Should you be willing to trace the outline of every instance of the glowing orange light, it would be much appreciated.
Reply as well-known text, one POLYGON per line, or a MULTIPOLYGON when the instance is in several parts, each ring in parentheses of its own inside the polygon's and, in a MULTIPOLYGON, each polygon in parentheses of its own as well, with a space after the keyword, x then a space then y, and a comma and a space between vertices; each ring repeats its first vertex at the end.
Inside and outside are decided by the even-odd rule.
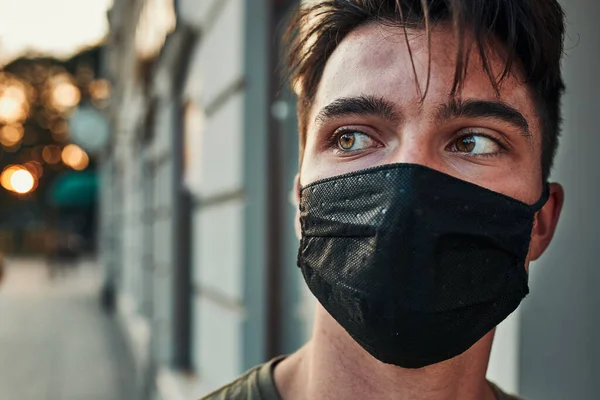
POLYGON ((82 170, 86 168, 89 164, 89 157, 85 151, 78 146, 73 144, 69 144, 63 149, 62 154, 62 160, 64 164, 76 170, 82 170))
POLYGON ((15 171, 10 178, 10 182, 12 187, 14 191, 20 194, 25 194, 29 192, 33 189, 35 181, 33 176, 28 170, 24 169, 20 169, 15 171))
POLYGON ((90 83, 89 87, 89 91, 91 96, 94 100, 102 100, 107 99, 110 95, 111 91, 111 87, 109 81, 103 79, 99 79, 90 83))
POLYGON ((39 162, 35 161, 30 161, 23 164, 23 167, 27 169, 30 173, 31 172, 34 177, 39 178, 43 175, 43 168, 41 164, 39 162))
POLYGON ((0 143, 6 147, 10 147, 14 146, 19 143, 22 139, 24 135, 24 128, 20 125, 8 125, 3 127, 0 131, 0 143))
POLYGON ((9 123, 17 121, 22 117, 24 113, 20 103, 17 99, 4 96, 0 98, 0 118, 4 121, 9 123))
POLYGON ((89 157, 87 153, 83 152, 81 156, 81 157, 80 161, 76 164, 71 167, 74 169, 80 171, 85 170, 89 165, 89 161, 90 163, 89 157))
POLYGON ((9 97, 10 97, 16 100, 20 103, 24 103, 27 101, 27 97, 25 91, 22 87, 13 85, 8 87, 4 90, 4 96, 9 97))
POLYGON ((28 110, 28 106, 27 97, 25 91, 21 86, 14 85, 3 88, 0 98, 0 120, 5 123, 13 123, 22 120, 26 117, 28 110))
POLYGON ((61 148, 56 145, 48 145, 43 148, 42 153, 42 159, 48 164, 56 164, 60 162, 61 158, 61 148))
POLYGON ((42 153, 44 148, 44 146, 40 145, 38 145, 31 150, 31 156, 32 160, 39 162, 43 161, 42 153))
POLYGON ((36 183, 36 179, 31 172, 22 166, 14 165, 4 168, 4 170, 0 176, 0 184, 6 189, 19 194, 25 194, 34 189, 36 183))
POLYGON ((19 169, 18 167, 13 165, 14 166, 9 166, 5 168, 0 176, 0 183, 5 189, 13 191, 12 190, 12 186, 10 181, 13 173, 19 169))
POLYGON ((55 105, 60 109, 66 109, 71 108, 77 105, 81 99, 81 94, 79 90, 75 85, 70 82, 61 82, 57 84, 52 93, 52 97, 55 105))

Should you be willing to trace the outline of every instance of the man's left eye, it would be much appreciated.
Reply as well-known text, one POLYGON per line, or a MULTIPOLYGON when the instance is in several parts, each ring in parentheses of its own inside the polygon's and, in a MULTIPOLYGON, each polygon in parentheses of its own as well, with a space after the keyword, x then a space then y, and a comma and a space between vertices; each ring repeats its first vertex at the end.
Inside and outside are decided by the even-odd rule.
POLYGON ((337 148, 341 151, 346 152, 350 152, 363 150, 373 146, 376 142, 366 134, 359 132, 346 132, 339 135, 337 139, 337 148))
POLYGON ((503 149, 496 140, 483 135, 477 135, 474 134, 463 136, 455 140, 451 145, 450 151, 478 155, 491 155, 499 152, 503 149))

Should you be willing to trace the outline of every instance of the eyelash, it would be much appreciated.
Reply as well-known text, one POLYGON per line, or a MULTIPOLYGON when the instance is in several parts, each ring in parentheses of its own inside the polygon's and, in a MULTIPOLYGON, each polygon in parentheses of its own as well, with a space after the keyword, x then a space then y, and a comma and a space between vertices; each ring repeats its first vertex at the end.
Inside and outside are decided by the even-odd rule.
POLYGON ((498 153, 485 154, 460 153, 469 157, 480 158, 486 158, 495 157, 502 153, 508 151, 507 145, 497 138, 493 136, 477 130, 473 129, 473 130, 468 129, 458 132, 460 133, 453 137, 451 143, 453 144, 460 139, 471 136, 483 137, 488 139, 492 141, 499 146, 500 150, 498 153))
POLYGON ((379 143, 379 141, 373 137, 374 135, 366 132, 360 129, 349 127, 342 127, 334 131, 331 135, 328 140, 327 144, 329 148, 337 149, 339 140, 342 135, 349 133, 360 133, 365 135, 375 142, 379 143))
MULTIPOLYGON (((462 138, 473 136, 483 137, 493 141, 500 149, 499 153, 483 154, 460 153, 469 157, 480 158, 486 158, 498 156, 501 153, 508 151, 507 145, 497 138, 493 136, 474 129, 472 130, 467 129, 460 132, 452 138, 451 144, 462 138)), ((331 134, 328 140, 327 147, 333 149, 338 149, 338 143, 341 136, 348 133, 361 133, 370 137, 374 141, 379 142, 372 135, 359 129, 348 127, 341 127, 331 134)))
POLYGON ((336 130, 329 136, 328 142, 327 144, 329 148, 337 148, 338 143, 340 138, 343 134, 350 133, 353 131, 357 131, 349 128, 344 127, 336 130))

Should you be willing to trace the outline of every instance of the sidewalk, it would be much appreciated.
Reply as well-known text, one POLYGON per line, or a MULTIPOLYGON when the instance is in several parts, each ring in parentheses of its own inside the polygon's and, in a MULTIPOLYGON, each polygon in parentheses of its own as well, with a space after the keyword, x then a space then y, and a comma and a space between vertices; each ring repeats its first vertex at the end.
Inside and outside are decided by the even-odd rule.
POLYGON ((0 400, 124 400, 133 398, 133 368, 115 322, 103 313, 99 305, 98 294, 101 280, 99 272, 92 264, 84 265, 64 276, 49 280, 47 270, 40 260, 8 260, 8 268, 5 281, 0 286, 0 400))

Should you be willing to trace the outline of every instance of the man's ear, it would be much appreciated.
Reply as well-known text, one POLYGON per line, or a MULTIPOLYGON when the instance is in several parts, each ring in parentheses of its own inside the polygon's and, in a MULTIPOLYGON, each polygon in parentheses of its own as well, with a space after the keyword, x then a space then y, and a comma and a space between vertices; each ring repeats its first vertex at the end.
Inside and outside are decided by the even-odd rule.
POLYGON ((536 215, 532 232, 530 247, 527 262, 535 261, 542 255, 549 245, 554 235, 562 209, 564 201, 564 191, 561 185, 553 182, 550 186, 550 194, 548 202, 544 206, 536 215))
POLYGON ((300 239, 301 237, 300 214, 299 204, 300 198, 300 179, 299 174, 295 175, 294 182, 293 204, 296 208, 296 214, 294 220, 294 225, 297 238, 300 239))

